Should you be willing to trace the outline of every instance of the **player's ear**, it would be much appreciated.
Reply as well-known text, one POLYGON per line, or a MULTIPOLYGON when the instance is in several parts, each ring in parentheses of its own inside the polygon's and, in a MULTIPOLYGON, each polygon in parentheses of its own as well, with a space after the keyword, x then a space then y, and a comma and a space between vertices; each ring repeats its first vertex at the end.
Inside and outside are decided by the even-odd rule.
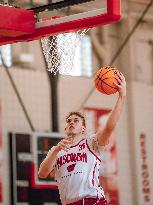
POLYGON ((84 133, 86 128, 83 126, 82 131, 82 133, 84 133))

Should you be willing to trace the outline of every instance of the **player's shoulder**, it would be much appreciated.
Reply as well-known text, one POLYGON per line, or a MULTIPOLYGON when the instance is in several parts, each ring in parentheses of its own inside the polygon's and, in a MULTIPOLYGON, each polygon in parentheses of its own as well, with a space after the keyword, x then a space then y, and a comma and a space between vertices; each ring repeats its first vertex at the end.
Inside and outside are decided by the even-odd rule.
POLYGON ((92 150, 96 150, 96 146, 95 148, 96 142, 96 135, 97 134, 94 133, 86 135, 86 140, 88 145, 92 150))
POLYGON ((90 133, 92 134, 88 134, 86 137, 87 143, 93 151, 100 153, 99 154, 103 151, 104 151, 105 147, 106 146, 100 146, 98 143, 96 133, 90 133))
POLYGON ((94 133, 90 133, 86 135, 86 139, 88 143, 92 143, 91 142, 93 143, 95 140, 96 142, 96 134, 94 133))

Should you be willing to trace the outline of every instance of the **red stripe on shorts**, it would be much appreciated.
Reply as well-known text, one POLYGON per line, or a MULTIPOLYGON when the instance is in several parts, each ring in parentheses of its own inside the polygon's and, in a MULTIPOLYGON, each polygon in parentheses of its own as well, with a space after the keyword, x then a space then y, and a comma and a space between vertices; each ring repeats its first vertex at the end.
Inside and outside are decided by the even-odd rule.
POLYGON ((66 205, 107 205, 107 202, 105 198, 104 197, 100 199, 90 198, 85 198, 83 203, 83 199, 72 203, 66 205))

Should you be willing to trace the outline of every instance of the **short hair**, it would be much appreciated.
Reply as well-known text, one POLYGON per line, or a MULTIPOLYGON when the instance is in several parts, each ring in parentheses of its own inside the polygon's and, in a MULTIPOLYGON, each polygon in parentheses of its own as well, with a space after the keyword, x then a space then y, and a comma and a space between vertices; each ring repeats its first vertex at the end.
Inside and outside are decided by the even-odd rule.
POLYGON ((82 119, 82 123, 84 127, 86 127, 86 123, 84 115, 82 113, 75 111, 77 112, 73 111, 75 112, 70 112, 66 117, 66 121, 70 116, 75 115, 81 118, 82 119))

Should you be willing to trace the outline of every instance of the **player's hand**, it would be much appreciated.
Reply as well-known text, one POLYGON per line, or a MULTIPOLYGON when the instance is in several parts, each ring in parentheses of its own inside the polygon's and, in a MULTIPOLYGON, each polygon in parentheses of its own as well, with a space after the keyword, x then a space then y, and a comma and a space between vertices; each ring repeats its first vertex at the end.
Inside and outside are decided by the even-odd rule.
POLYGON ((59 151, 63 150, 67 152, 70 148, 71 143, 72 145, 72 140, 67 138, 62 140, 57 144, 56 149, 58 151, 59 151))
POLYGON ((121 73, 117 74, 116 81, 117 79, 117 83, 114 83, 114 85, 118 88, 119 96, 121 97, 125 97, 126 95, 126 83, 124 75, 121 73))

